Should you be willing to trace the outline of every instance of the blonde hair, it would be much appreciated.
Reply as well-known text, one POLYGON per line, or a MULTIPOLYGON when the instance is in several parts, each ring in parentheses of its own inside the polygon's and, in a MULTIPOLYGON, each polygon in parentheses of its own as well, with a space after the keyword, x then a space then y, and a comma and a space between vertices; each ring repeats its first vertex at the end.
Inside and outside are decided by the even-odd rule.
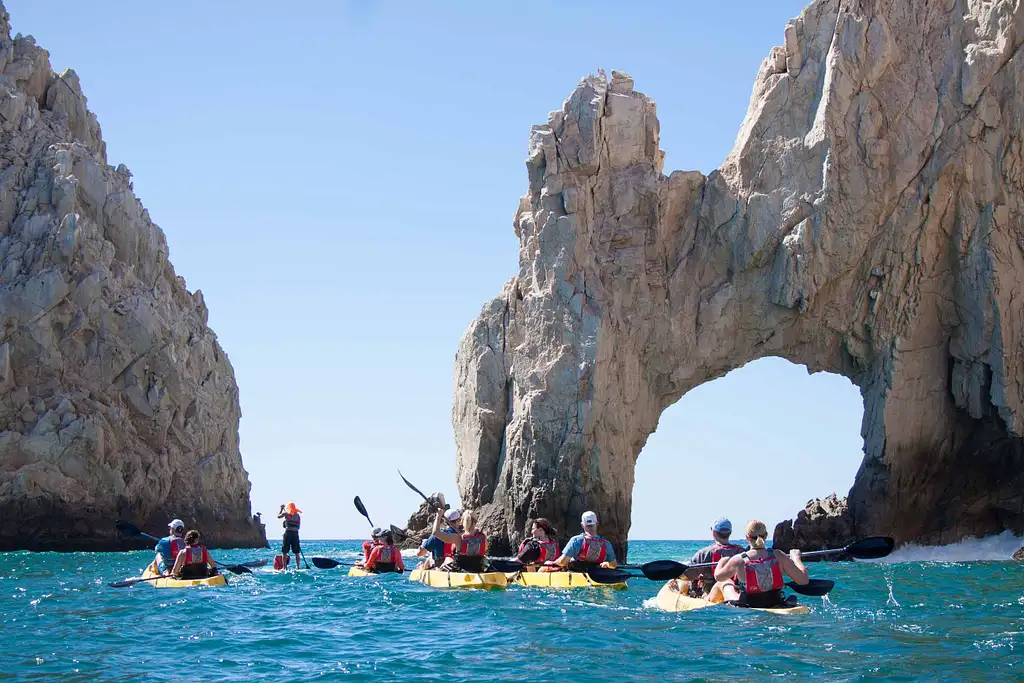
POLYGON ((745 533, 746 537, 750 543, 752 549, 759 550, 764 549, 767 537, 767 530, 765 524, 759 520, 752 520, 747 523, 745 533))
POLYGON ((473 511, 464 511, 462 515, 461 520, 463 526, 466 531, 475 530, 476 517, 473 511))

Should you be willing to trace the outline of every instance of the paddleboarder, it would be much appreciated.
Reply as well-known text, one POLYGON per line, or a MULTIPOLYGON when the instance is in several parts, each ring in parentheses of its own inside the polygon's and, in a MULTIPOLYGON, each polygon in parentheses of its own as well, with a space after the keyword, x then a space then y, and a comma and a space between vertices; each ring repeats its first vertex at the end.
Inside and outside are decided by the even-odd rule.
POLYGON ((278 517, 284 519, 283 526, 285 530, 284 532, 281 550, 281 569, 287 568, 289 561, 290 550, 295 556, 296 567, 299 567, 299 556, 301 552, 299 540, 299 530, 301 523, 301 511, 293 501, 280 506, 278 517))

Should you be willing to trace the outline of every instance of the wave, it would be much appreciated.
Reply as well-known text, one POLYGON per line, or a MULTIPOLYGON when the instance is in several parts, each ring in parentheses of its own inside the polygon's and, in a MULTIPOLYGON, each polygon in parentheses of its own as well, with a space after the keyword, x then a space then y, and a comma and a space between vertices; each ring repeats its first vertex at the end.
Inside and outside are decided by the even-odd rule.
POLYGON ((887 557, 879 560, 870 560, 870 562, 885 563, 935 562, 1004 561, 1012 559, 1013 553, 1024 545, 1024 536, 1018 537, 1010 531, 1005 531, 1000 534, 981 538, 967 538, 952 544, 937 546, 926 546, 911 544, 900 547, 887 557))

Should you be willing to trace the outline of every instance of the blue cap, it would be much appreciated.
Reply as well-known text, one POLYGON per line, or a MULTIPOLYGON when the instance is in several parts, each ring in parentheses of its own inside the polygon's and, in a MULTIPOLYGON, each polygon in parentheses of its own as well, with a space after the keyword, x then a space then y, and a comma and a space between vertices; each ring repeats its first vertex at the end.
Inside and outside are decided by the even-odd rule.
POLYGON ((725 518, 719 518, 713 523, 712 528, 713 531, 724 535, 729 535, 732 531, 732 526, 731 521, 725 518))

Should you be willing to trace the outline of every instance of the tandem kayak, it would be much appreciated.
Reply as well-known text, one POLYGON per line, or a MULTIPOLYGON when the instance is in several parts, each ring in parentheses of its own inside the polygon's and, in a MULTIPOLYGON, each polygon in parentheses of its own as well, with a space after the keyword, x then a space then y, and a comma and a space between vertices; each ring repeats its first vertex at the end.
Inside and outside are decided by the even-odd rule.
MULTIPOLYGON (((157 579, 145 582, 157 588, 184 588, 196 586, 224 586, 228 584, 226 578, 222 573, 215 576, 197 579, 177 579, 169 577, 157 579)), ((158 572, 155 571, 155 567, 152 564, 147 567, 143 573, 142 578, 146 579, 159 576, 158 572)))
POLYGON ((415 569, 410 572, 409 581, 416 581, 428 586, 436 588, 471 588, 494 589, 504 588, 509 584, 505 573, 497 572, 470 573, 466 572, 452 572, 433 569, 427 570, 415 569))
POLYGON ((350 569, 347 575, 350 577, 364 577, 379 576, 393 574, 400 574, 400 572, 374 572, 368 571, 361 567, 353 566, 350 569))
POLYGON ((591 580, 586 573, 565 571, 555 572, 536 572, 525 571, 521 572, 512 572, 505 574, 509 583, 529 587, 566 588, 586 588, 590 587, 605 588, 610 588, 619 590, 627 588, 626 582, 611 584, 600 584, 591 580))
MULTIPOLYGON (((704 599, 687 596, 688 584, 685 580, 680 581, 674 580, 665 584, 657 595, 657 604, 660 609, 669 612, 680 612, 701 609, 723 604, 721 601, 711 602, 704 599)), ((737 608, 782 615, 808 614, 810 610, 806 605, 797 605, 790 607, 762 608, 737 608)))

